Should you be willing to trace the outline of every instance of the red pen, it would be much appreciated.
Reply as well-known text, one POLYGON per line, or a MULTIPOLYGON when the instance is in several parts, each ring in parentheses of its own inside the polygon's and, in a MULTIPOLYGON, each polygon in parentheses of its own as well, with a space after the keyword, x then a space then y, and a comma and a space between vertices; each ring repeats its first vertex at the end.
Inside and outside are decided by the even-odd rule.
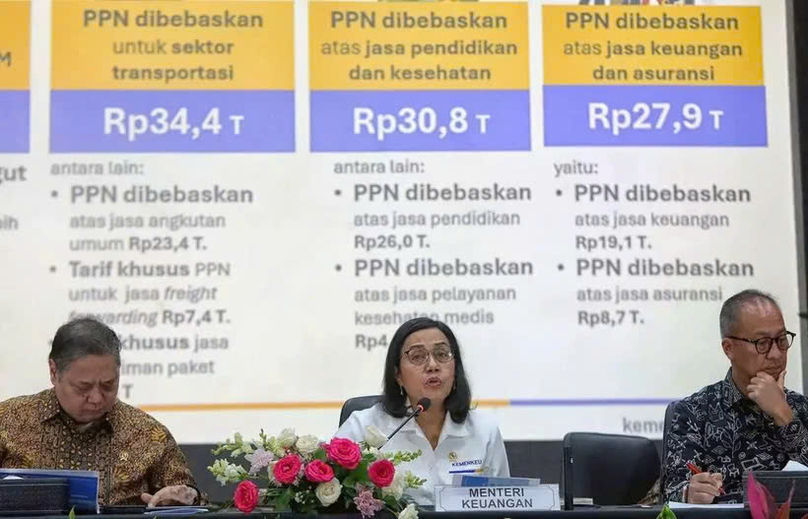
MULTIPOLYGON (((700 470, 697 466, 690 462, 687 462, 687 466, 691 473, 695 475, 698 474, 702 473, 701 468, 700 470)), ((723 486, 719 488, 719 493, 722 495, 726 494, 725 493, 723 486)))

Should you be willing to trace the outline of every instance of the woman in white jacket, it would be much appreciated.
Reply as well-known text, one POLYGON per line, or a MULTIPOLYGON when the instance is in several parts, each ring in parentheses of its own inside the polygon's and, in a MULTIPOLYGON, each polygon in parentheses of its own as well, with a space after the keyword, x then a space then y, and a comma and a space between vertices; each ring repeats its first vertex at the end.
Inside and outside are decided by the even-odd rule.
POLYGON ((360 441, 364 439, 366 427, 372 425, 388 435, 406 419, 412 403, 426 396, 431 402, 429 408, 407 424, 382 447, 381 451, 421 451, 422 455, 415 461, 399 466, 428 481, 418 490, 409 490, 411 497, 419 504, 430 505, 434 503, 434 486, 451 484, 454 474, 473 474, 503 477, 510 475, 503 439, 497 425, 492 418, 477 410, 471 410, 471 389, 464 370, 458 341, 447 324, 421 316, 402 324, 393 337, 388 349, 384 373, 382 401, 371 408, 353 413, 340 428, 335 436, 360 441))

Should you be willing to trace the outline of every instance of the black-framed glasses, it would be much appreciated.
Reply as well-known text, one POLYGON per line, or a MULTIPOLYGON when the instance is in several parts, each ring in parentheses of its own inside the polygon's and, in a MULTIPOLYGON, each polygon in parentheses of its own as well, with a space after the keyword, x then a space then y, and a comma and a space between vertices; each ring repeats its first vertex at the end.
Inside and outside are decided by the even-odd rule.
POLYGON ((784 333, 776 337, 764 337, 754 340, 733 336, 727 335, 726 338, 743 341, 754 345, 758 354, 768 354, 772 347, 772 345, 776 343, 778 348, 782 351, 786 350, 791 346, 796 335, 795 333, 786 330, 784 333))
POLYGON ((416 346, 403 353, 412 364, 419 366, 427 363, 430 355, 439 363, 447 363, 453 359, 453 353, 450 347, 446 346, 438 347, 431 351, 424 347, 416 346))

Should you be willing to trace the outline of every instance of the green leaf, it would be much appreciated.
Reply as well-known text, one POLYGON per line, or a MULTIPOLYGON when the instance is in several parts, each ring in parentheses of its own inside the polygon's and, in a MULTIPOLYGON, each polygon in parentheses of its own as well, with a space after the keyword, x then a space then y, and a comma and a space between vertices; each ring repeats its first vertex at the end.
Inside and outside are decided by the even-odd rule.
POLYGON ((675 514, 670 508, 668 504, 666 503, 658 515, 656 519, 677 519, 675 514))
POLYGON ((345 499, 347 504, 350 504, 357 495, 358 494, 354 488, 352 487, 347 487, 343 485, 343 487, 342 494, 345 499))
POLYGON ((368 472, 368 465, 369 465, 367 461, 361 461, 357 467, 350 472, 348 478, 352 478, 353 481, 359 483, 366 483, 369 481, 368 472))
POLYGON ((398 503, 394 497, 390 495, 386 496, 383 496, 382 500, 386 503, 389 508, 394 511, 399 511, 400 507, 398 503))
POLYGON ((76 518, 75 511, 75 507, 72 507, 70 510, 68 517, 70 519, 74 519, 76 518))
POLYGON ((276 511, 290 511, 290 503, 294 495, 294 492, 292 488, 286 488, 281 494, 275 501, 275 507, 276 511))

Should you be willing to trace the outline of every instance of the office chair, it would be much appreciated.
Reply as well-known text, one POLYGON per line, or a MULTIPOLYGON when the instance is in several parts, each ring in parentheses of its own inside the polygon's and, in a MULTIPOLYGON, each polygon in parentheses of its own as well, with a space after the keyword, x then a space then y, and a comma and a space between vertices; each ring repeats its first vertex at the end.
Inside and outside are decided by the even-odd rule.
POLYGON ((372 395, 368 396, 352 397, 345 401, 341 410, 339 421, 339 427, 343 424, 353 412, 369 408, 376 404, 382 398, 381 395, 372 395))
POLYGON ((592 498, 595 505, 628 505, 638 503, 653 486, 660 474, 660 461, 656 448, 651 440, 644 437, 610 434, 574 432, 564 435, 563 446, 562 481, 565 509, 572 509, 574 496, 592 498))

